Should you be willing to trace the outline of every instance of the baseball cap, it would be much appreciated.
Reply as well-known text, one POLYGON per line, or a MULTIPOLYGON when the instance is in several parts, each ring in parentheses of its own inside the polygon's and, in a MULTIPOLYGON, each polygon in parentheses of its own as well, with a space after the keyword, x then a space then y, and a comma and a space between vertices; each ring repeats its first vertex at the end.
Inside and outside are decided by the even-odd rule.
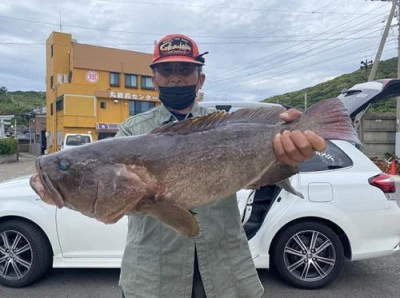
POLYGON ((154 49, 153 59, 150 68, 159 63, 172 62, 187 62, 202 65, 204 65, 204 59, 202 56, 208 53, 199 54, 199 50, 197 44, 190 38, 182 34, 172 34, 165 36, 159 41, 157 43, 154 49))

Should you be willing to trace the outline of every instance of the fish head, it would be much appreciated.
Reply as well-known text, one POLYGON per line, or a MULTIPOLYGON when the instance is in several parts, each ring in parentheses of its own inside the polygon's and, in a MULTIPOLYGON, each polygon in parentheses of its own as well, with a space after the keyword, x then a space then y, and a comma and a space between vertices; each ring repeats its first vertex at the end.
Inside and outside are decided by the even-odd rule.
POLYGON ((47 155, 41 156, 36 159, 35 172, 30 180, 30 184, 33 189, 41 198, 45 202, 52 205, 55 205, 60 208, 71 203, 70 201, 81 197, 85 197, 85 193, 91 195, 87 196, 92 198, 95 193, 95 186, 99 178, 94 169, 100 166, 101 161, 91 155, 90 159, 82 150, 71 149, 47 155))
POLYGON ((105 223, 113 223, 119 220, 123 215, 133 213, 140 199, 147 198, 153 198, 157 189, 155 181, 145 166, 139 164, 126 148, 121 145, 129 142, 129 138, 115 138, 107 140, 103 140, 42 156, 37 158, 34 173, 30 180, 30 185, 43 201, 59 208, 66 207, 105 223))

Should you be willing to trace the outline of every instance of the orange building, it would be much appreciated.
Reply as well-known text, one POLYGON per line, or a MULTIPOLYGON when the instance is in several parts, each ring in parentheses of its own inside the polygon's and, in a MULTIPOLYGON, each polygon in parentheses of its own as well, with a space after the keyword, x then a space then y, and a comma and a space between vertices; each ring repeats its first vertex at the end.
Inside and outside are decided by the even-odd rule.
POLYGON ((152 73, 149 67, 152 58, 152 54, 81 44, 73 40, 71 34, 54 32, 48 38, 46 44, 46 126, 47 152, 51 153, 60 150, 65 133, 89 133, 96 140, 114 136, 118 129, 118 125, 130 116, 147 110, 159 104, 158 98, 151 79, 152 73))

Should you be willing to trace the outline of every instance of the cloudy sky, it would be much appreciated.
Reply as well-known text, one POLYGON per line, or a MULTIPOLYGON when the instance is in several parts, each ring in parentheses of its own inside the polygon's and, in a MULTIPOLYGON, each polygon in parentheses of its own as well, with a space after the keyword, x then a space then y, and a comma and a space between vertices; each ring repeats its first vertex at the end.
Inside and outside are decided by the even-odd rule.
MULTIPOLYGON (((357 0, 310 0, 306 1, 294 0, 240 0, 194 0, 190 1, 176 0, 165 1, 157 0, 90 0, 86 1, 34 0, 0 0, 0 85, 11 91, 20 90, 45 91, 45 41, 52 31, 71 33, 73 38, 82 43, 152 53, 154 42, 164 35, 172 33, 184 33, 197 41, 201 52, 207 51, 205 71, 207 78, 203 89, 206 100, 235 100, 258 101, 267 97, 311 86, 358 69, 361 61, 374 60, 392 2, 357 0)), ((397 56, 397 27, 392 27, 381 60, 397 56)))

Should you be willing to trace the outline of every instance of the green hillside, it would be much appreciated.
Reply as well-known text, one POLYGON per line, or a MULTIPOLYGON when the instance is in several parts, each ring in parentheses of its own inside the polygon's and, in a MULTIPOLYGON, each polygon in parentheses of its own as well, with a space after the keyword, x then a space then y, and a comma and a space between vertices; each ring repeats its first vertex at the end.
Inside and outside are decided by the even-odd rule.
MULTIPOLYGON (((307 92, 307 101, 309 106, 321 100, 333 97, 337 97, 343 89, 352 87, 354 85, 360 83, 365 82, 366 78, 365 69, 355 71, 349 74, 342 75, 326 82, 318 84, 314 86, 297 91, 271 97, 264 100, 264 102, 279 103, 295 107, 300 110, 304 110, 304 102, 305 92, 307 92)), ((391 58, 391 59, 380 62, 375 79, 392 78, 397 78, 397 58, 391 58)), ((374 105, 368 112, 395 112, 396 108, 396 101, 389 99, 374 105)))
POLYGON ((45 92, 31 91, 18 91, 8 92, 6 87, 0 87, 0 115, 15 115, 18 123, 27 125, 27 115, 36 107, 45 106, 45 99, 46 95, 45 92))

